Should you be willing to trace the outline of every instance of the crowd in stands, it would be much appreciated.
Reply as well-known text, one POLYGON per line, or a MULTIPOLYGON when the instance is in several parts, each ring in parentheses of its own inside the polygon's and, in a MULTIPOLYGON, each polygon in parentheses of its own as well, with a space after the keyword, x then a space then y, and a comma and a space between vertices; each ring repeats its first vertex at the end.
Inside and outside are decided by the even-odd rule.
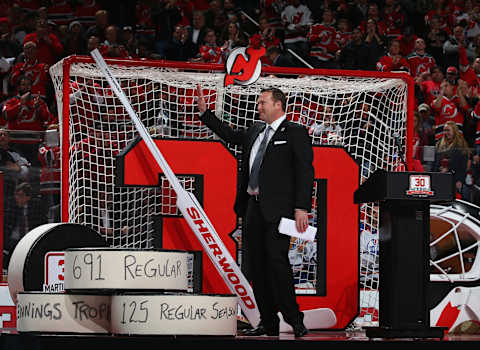
MULTIPOLYGON (((97 47, 104 57, 135 59, 162 59, 193 62, 224 63, 228 55, 235 47, 262 45, 267 49, 262 64, 274 66, 409 72, 415 82, 415 118, 414 155, 426 171, 454 171, 459 198, 480 203, 476 188, 480 183, 480 1, 474 0, 146 0, 118 2, 97 0, 1 0, 0 5, 0 71, 1 81, 0 102, 1 106, 0 127, 1 169, 6 173, 6 183, 22 184, 26 182, 32 186, 26 192, 33 197, 41 195, 49 206, 58 208, 60 188, 58 132, 58 115, 49 68, 61 59, 70 55, 86 55, 97 47), (425 162, 425 146, 434 149, 435 157, 425 162)), ((15 187, 5 191, 6 214, 14 210, 15 187)))

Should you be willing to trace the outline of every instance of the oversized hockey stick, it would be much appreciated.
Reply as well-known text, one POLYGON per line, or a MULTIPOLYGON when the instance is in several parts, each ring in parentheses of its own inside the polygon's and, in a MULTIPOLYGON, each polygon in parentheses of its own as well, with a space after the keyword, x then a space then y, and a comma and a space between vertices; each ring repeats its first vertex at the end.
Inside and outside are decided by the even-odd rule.
POLYGON ((259 323, 260 317, 252 289, 245 277, 227 249, 224 245, 194 194, 188 192, 183 187, 173 172, 145 127, 136 114, 118 82, 111 72, 99 51, 96 48, 91 54, 97 65, 104 75, 116 96, 118 97, 128 113, 137 130, 148 148, 164 173, 177 196, 177 206, 191 228, 201 243, 205 251, 221 276, 232 292, 238 296, 240 306, 246 317, 252 326, 256 327, 259 323))

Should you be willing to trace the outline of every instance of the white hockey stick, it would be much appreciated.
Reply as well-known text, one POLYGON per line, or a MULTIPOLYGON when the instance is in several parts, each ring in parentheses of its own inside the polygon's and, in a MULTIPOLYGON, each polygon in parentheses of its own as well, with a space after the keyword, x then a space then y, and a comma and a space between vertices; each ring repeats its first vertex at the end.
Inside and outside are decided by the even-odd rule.
POLYGON ((94 49, 91 54, 97 65, 105 76, 113 91, 122 103, 143 140, 167 178, 177 196, 177 206, 191 228, 201 243, 205 251, 221 276, 232 292, 238 296, 240 306, 245 316, 253 327, 257 326, 260 320, 260 317, 252 289, 245 277, 227 249, 224 245, 204 211, 194 195, 185 190, 171 169, 145 127, 136 114, 115 77, 113 76, 98 49, 94 49))

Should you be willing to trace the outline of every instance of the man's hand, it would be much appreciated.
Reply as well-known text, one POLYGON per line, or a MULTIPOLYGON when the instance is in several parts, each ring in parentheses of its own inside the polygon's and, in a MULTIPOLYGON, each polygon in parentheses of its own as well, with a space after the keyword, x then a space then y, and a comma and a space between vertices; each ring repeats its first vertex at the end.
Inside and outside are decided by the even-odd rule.
POLYGON ((200 85, 198 83, 197 86, 197 93, 198 97, 197 101, 197 105, 200 113, 203 114, 207 109, 207 108, 204 96, 203 91, 200 85))
POLYGON ((298 232, 305 232, 308 226, 308 214, 306 210, 300 209, 295 209, 295 216, 296 228, 298 232))

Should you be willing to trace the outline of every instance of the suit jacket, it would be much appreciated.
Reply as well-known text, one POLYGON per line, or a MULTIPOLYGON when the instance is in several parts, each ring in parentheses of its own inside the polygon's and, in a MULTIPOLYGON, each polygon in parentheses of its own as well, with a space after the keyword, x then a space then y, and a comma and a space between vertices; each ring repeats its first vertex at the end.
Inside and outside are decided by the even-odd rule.
MULTIPOLYGON (((283 217, 293 218, 295 209, 304 209, 310 212, 314 172, 313 163, 313 152, 310 138, 305 128, 300 125, 284 120, 271 138, 265 152, 259 175, 259 192, 260 206, 265 219, 270 222, 276 221, 283 217)), ((234 130, 220 120, 210 111, 206 111, 200 118, 208 127, 226 142, 242 146, 242 160, 243 168, 240 172, 238 189, 234 208, 237 215, 244 217, 249 196, 247 192, 249 175, 249 160, 252 147, 257 137, 264 129, 266 125, 259 121, 246 130, 234 130)))

